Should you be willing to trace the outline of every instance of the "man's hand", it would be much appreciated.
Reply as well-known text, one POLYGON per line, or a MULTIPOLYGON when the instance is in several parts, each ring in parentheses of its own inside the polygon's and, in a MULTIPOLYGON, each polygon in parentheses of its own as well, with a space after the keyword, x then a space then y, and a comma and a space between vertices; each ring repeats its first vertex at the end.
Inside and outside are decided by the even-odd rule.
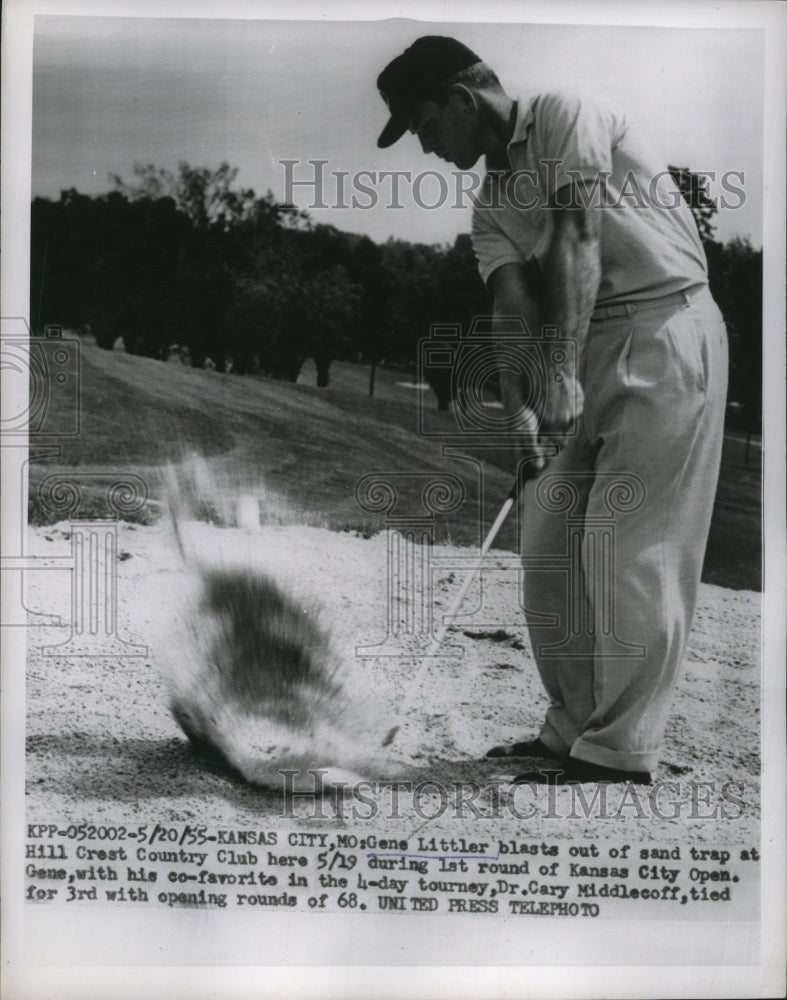
POLYGON ((545 468, 549 457, 555 453, 555 449, 544 445, 539 439, 539 416, 535 411, 525 406, 521 406, 515 413, 510 413, 512 428, 511 441, 514 455, 518 463, 523 460, 527 460, 524 469, 525 479, 535 478, 545 468))
POLYGON ((583 411, 584 403, 584 394, 579 380, 571 373, 554 373, 550 371, 548 375, 545 404, 539 429, 539 440, 563 447, 583 411))
POLYGON ((543 411, 539 413, 523 404, 512 416, 512 443, 518 459, 529 459, 525 467, 527 478, 533 478, 545 469, 549 463, 559 452, 572 435, 583 410, 584 397, 580 382, 572 375, 562 375, 559 381, 551 381, 548 387, 543 411))

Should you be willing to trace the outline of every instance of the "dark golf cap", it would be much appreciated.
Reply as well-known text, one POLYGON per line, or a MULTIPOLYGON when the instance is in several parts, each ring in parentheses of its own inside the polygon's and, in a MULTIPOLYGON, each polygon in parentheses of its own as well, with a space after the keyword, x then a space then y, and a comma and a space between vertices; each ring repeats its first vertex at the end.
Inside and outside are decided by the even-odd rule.
POLYGON ((405 133, 412 108, 418 103, 432 98, 441 84, 459 72, 481 61, 480 57, 463 44, 449 37, 439 36, 423 36, 417 40, 399 56, 389 63, 378 77, 377 86, 391 113, 391 118, 378 138, 378 147, 384 148, 393 144, 405 133))

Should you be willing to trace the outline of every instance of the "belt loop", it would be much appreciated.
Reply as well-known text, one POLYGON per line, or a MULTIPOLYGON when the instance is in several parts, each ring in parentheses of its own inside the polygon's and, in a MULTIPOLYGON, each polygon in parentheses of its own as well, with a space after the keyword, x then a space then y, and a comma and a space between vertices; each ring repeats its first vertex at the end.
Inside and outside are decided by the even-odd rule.
POLYGON ((633 303, 625 303, 626 316, 629 318, 637 312, 637 306, 633 303))

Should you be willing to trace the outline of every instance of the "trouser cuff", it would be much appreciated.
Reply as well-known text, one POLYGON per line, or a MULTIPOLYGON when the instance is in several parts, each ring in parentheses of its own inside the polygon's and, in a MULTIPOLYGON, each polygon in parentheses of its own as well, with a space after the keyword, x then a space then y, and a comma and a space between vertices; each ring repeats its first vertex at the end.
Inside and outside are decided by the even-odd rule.
POLYGON ((545 722, 539 734, 539 738, 546 747, 559 758, 568 758, 571 748, 547 722, 545 722))
POLYGON ((620 751, 602 747, 578 737, 571 747, 570 756, 589 763, 621 770, 654 773, 658 765, 658 751, 633 752, 629 751, 620 751))

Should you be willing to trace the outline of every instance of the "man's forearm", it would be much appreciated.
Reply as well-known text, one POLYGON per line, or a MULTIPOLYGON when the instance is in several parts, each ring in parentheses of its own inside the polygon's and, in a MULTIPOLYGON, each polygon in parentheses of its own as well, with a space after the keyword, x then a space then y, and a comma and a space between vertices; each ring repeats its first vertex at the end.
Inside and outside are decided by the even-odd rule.
MULTIPOLYGON (((498 340, 497 353, 503 365, 499 372, 499 380, 501 399, 505 411, 509 416, 518 413, 526 403, 526 393, 522 372, 519 366, 514 369, 505 366, 504 355, 501 344, 498 340)), ((495 302, 495 317, 507 317, 510 325, 510 317, 515 316, 523 318, 531 337, 539 334, 538 315, 530 298, 522 297, 515 301, 495 302)))
MULTIPOLYGON (((536 337, 540 332, 540 316, 538 304, 528 284, 525 269, 518 267, 508 267, 503 274, 496 276, 494 288, 494 316, 500 330, 510 332, 512 323, 517 319, 523 320, 529 336, 536 337)), ((526 392, 520 366, 514 365, 508 367, 505 363, 505 353, 502 348, 503 340, 498 340, 495 350, 500 360, 499 379, 501 399, 505 412, 510 415, 518 413, 526 402, 526 392)))
POLYGON ((564 209, 554 209, 554 236, 543 266, 545 284, 543 318, 545 324, 559 326, 561 338, 572 340, 577 344, 576 357, 579 361, 597 296, 601 273, 600 250, 600 221, 597 210, 564 209))
MULTIPOLYGON (((533 387, 527 383, 520 358, 515 351, 513 358, 499 340, 495 346, 499 365, 498 373, 500 394, 504 412, 510 420, 511 442, 514 457, 517 462, 522 458, 522 442, 530 437, 531 445, 537 440, 538 418, 533 409, 533 387)), ((529 336, 536 337, 540 332, 540 319, 536 303, 523 284, 518 286, 509 284, 504 294, 495 296, 495 317, 508 332, 511 328, 512 317, 521 318, 525 323, 529 336)), ((535 474, 544 466, 543 458, 531 460, 530 471, 535 474)), ((521 342, 517 339, 513 345, 518 349, 522 348, 521 342)))

